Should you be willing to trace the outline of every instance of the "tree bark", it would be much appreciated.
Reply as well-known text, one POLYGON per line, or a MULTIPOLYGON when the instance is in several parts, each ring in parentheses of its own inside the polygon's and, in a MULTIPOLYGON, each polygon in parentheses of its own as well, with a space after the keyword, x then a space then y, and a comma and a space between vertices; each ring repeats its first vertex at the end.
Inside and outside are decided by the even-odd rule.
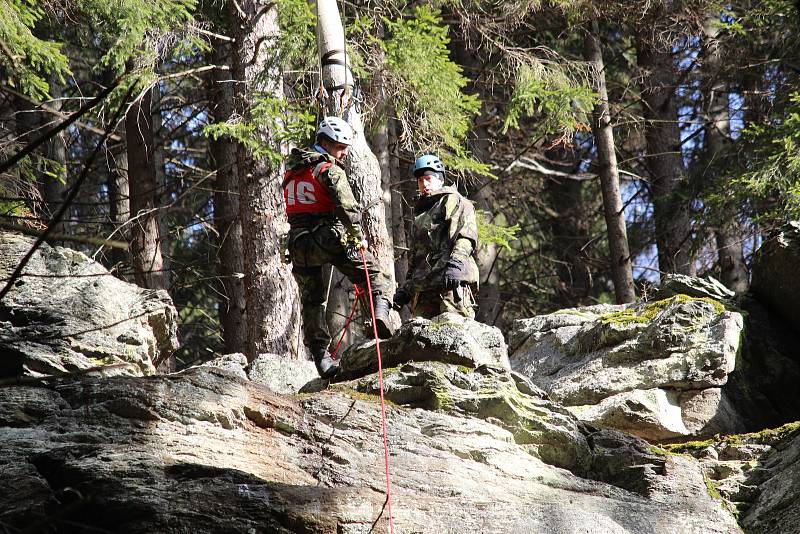
MULTIPOLYGON (((152 87, 151 106, 153 141, 153 155, 156 190, 154 194, 156 205, 161 205, 162 199, 169 198, 168 189, 169 185, 165 167, 164 144, 164 132, 161 105, 162 96, 160 86, 157 84, 152 87)), ((171 287, 171 264, 168 243, 168 239, 163 238, 159 241, 161 252, 164 284, 167 289, 171 287)), ((168 236, 170 230, 166 225, 166 217, 158 217, 160 236, 168 236)))
POLYGON ((153 289, 166 289, 160 243, 161 238, 158 207, 156 198, 157 188, 153 147, 153 139, 151 105, 151 91, 148 90, 140 99, 131 105, 125 118, 129 166, 128 170, 130 197, 130 208, 134 220, 131 227, 130 251, 132 256, 135 281, 139 286, 153 289))
MULTIPOLYGON (((703 173, 710 172, 710 179, 728 167, 722 160, 725 159, 730 137, 729 91, 719 75, 722 60, 717 38, 719 31, 719 15, 715 11, 707 19, 704 28, 704 50, 702 67, 705 77, 703 88, 705 107, 705 119, 704 132, 705 152, 702 164, 703 173)), ((714 231, 718 257, 719 279, 729 288, 739 294, 746 293, 749 288, 749 277, 743 251, 744 231, 738 220, 735 206, 726 206, 726 213, 722 213, 714 231)))
POLYGON ((596 19, 592 19, 590 29, 585 36, 584 51, 584 58, 592 65, 596 79, 596 88, 599 99, 593 110, 592 130, 597 150, 605 219, 607 228, 612 275, 616 303, 621 304, 635 301, 636 297, 632 274, 632 262, 629 250, 623 204, 621 198, 615 145, 609 105, 602 51, 599 38, 599 26, 596 19))
MULTIPOLYGON (((217 270, 220 281, 220 299, 218 305, 219 320, 221 325, 224 345, 226 353, 245 353, 247 336, 245 311, 246 301, 242 276, 244 272, 242 230, 239 214, 239 182, 237 165, 237 146, 227 136, 209 140, 209 146, 216 175, 216 184, 214 196, 214 223, 218 234, 217 270)), ((225 122, 232 116, 234 104, 233 85, 227 81, 230 76, 227 72, 214 69, 212 76, 211 98, 212 106, 211 111, 216 122, 225 122)), ((220 65, 228 64, 232 48, 227 42, 216 45, 213 54, 213 64, 220 65)))
MULTIPOLYGON (((121 128, 118 134, 123 138, 122 142, 110 148, 113 159, 113 167, 108 176, 107 189, 108 187, 109 215, 117 239, 125 241, 129 240, 128 235, 130 230, 126 227, 130 217, 130 200, 127 145, 124 139, 125 133, 121 128)), ((128 252, 118 249, 112 249, 111 254, 112 265, 129 260, 128 252)))
MULTIPOLYGON (((391 158, 389 140, 389 115, 392 110, 385 93, 382 72, 377 72, 375 82, 378 87, 378 99, 377 108, 378 112, 377 125, 372 144, 376 149, 379 166, 379 175, 381 179, 380 188, 384 217, 384 226, 386 220, 393 220, 393 209, 391 190, 392 175, 391 168, 391 158)), ((386 232, 386 242, 391 254, 391 260, 383 271, 395 281, 398 275, 395 271, 394 259, 396 255, 393 232, 389 232, 387 227, 386 232)))
MULTIPOLYGON (((416 181, 400 163, 399 154, 399 145, 397 137, 398 125, 395 119, 388 119, 389 148, 390 156, 389 160, 390 184, 389 190, 391 199, 391 219, 392 239, 395 257, 394 266, 397 284, 399 288, 405 284, 409 266, 409 250, 408 237, 411 231, 411 224, 413 216, 412 205, 417 186, 416 181)), ((403 307, 400 313, 401 318, 405 321, 411 318, 409 307, 403 307)))
MULTIPOLYGON (((48 175, 42 176, 42 195, 51 213, 59 208, 63 202, 66 191, 66 181, 67 175, 66 168, 67 160, 65 133, 61 131, 46 143, 46 158, 50 161, 46 162, 54 176, 48 175)), ((62 106, 62 87, 55 78, 51 76, 50 83, 52 101, 48 105, 56 111, 60 111, 62 106)), ((69 222, 59 222, 53 230, 55 233, 68 234, 69 222)))
POLYGON ((642 28, 636 40, 638 66, 641 70, 641 86, 646 145, 645 165, 650 174, 659 266, 662 278, 668 273, 694 274, 693 258, 690 252, 692 245, 692 226, 689 205, 690 200, 684 196, 687 178, 681 151, 681 141, 677 118, 677 109, 675 94, 678 75, 676 67, 670 52, 670 44, 655 40, 650 31, 642 28))
MULTIPOLYGON (((15 96, 11 98, 13 112, 12 110, 13 121, 11 127, 13 131, 13 140, 11 146, 18 143, 21 148, 27 146, 37 139, 38 132, 42 131, 41 126, 40 116, 32 102, 25 98, 15 96)), ((32 214, 42 220, 47 221, 58 208, 47 204, 43 192, 43 185, 46 177, 41 176, 41 172, 36 174, 37 183, 31 185, 23 194, 20 190, 21 195, 27 198, 26 202, 31 210, 32 214)), ((28 178, 22 178, 21 166, 11 172, 20 177, 17 183, 18 187, 26 182, 28 178)), ((29 156, 29 161, 35 161, 41 153, 40 147, 29 156)))
MULTIPOLYGON (((244 284, 246 299, 247 329, 247 347, 245 354, 250 362, 263 353, 304 356, 295 326, 300 320, 296 284, 287 266, 281 263, 278 230, 287 227, 286 216, 281 189, 282 173, 280 167, 272 167, 267 160, 255 157, 243 144, 237 146, 237 166, 240 185, 240 211, 244 257, 244 284)), ((282 96, 282 78, 278 70, 275 43, 279 33, 276 4, 263 0, 245 0, 229 3, 229 14, 233 23, 235 42, 233 54, 234 108, 239 116, 247 118, 259 94, 282 96)), ((257 133, 260 141, 279 149, 270 132, 259 126, 257 133)))

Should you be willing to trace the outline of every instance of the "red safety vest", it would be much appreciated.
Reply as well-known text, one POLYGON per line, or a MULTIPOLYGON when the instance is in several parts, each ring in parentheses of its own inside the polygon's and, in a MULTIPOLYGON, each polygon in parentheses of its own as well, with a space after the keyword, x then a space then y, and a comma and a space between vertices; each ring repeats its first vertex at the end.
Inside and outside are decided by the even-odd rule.
POLYGON ((332 164, 326 160, 313 167, 308 166, 298 169, 287 170, 283 184, 285 205, 288 215, 304 213, 332 213, 335 209, 335 205, 327 189, 318 179, 319 175, 327 170, 332 164))

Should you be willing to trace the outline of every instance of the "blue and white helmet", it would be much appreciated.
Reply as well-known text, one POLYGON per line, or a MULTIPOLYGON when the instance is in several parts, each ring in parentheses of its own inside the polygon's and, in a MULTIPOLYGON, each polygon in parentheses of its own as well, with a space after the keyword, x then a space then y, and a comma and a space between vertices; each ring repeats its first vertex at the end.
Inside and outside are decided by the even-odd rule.
POLYGON ((352 145, 354 137, 354 132, 350 125, 342 119, 334 116, 330 116, 324 118, 320 123, 316 133, 317 138, 324 136, 337 143, 343 144, 348 146, 352 145))
POLYGON ((416 177, 422 176, 425 171, 434 171, 440 173, 442 178, 444 178, 445 168, 442 162, 438 156, 432 154, 428 154, 419 157, 416 160, 413 167, 413 175, 416 177))

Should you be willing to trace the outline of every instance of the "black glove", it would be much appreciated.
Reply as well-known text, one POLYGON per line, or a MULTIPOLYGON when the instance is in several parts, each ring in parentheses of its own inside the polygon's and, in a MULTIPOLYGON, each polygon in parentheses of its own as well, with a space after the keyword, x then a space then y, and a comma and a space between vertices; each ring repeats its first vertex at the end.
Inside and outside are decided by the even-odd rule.
POLYGON ((455 289, 460 286, 462 282, 466 281, 466 270, 463 262, 457 259, 450 258, 447 263, 443 275, 443 285, 446 290, 450 290, 455 289))
POLYGON ((393 303, 392 305, 394 309, 399 311, 403 306, 409 304, 411 300, 411 295, 403 288, 399 288, 395 293, 393 299, 393 303))

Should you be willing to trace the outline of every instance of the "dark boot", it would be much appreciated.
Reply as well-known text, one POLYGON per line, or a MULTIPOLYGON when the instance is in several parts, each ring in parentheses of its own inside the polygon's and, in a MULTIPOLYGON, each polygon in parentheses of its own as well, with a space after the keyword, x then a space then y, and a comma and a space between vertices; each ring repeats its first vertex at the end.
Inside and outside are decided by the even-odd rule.
POLYGON ((374 294, 373 296, 375 312, 375 318, 378 336, 381 339, 388 339, 395 333, 391 325, 389 314, 392 305, 390 301, 381 294, 374 294))
POLYGON ((329 379, 335 376, 339 370, 339 362, 331 357, 331 353, 326 350, 322 350, 314 354, 314 362, 320 377, 324 379, 329 379))

